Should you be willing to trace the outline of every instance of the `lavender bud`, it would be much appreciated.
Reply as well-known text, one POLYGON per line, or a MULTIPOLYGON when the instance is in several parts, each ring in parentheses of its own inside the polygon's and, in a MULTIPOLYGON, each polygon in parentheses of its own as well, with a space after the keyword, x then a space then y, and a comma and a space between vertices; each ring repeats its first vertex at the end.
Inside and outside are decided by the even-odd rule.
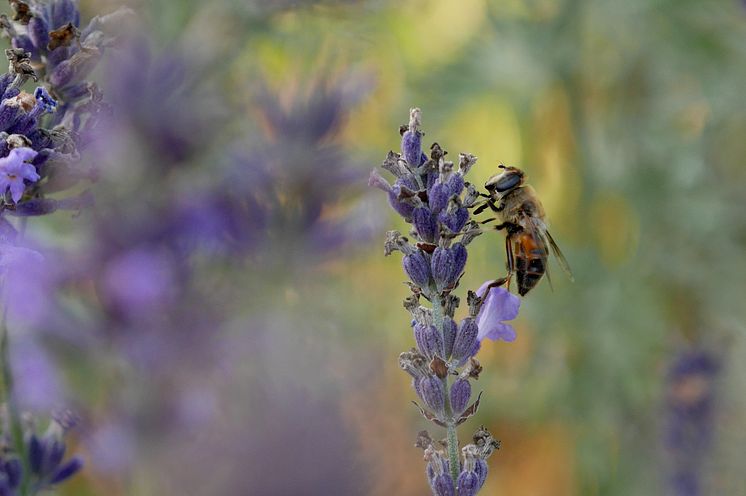
POLYGON ((392 193, 392 188, 391 184, 374 169, 370 174, 368 184, 369 186, 378 188, 388 193, 392 193))
POLYGON ((398 195, 403 187, 416 191, 418 188, 416 181, 412 175, 399 177, 395 182, 389 194, 389 204, 406 220, 410 220, 415 206, 410 202, 401 200, 398 195))
POLYGON ((455 340, 453 347, 452 358, 460 362, 474 355, 478 349, 475 350, 475 346, 478 346, 478 326, 475 320, 471 317, 467 317, 461 321, 455 340))
POLYGON ((57 0, 52 7, 52 20, 54 29, 69 23, 74 23, 78 19, 77 14, 77 10, 72 0, 57 0))
POLYGON ((412 221, 419 235, 422 240, 431 243, 435 242, 438 231, 437 221, 435 217, 427 207, 418 207, 414 209, 412 216, 412 221))
POLYGON ((455 322, 450 318, 445 318, 443 322, 444 351, 444 360, 450 357, 452 353, 456 335, 457 331, 457 326, 455 322))
POLYGON ((476 495, 480 488, 479 481, 479 477, 474 471, 462 471, 458 478, 457 482, 458 492, 459 496, 472 496, 476 495))
POLYGON ((427 461, 426 472, 427 479, 430 484, 434 495, 439 496, 455 496, 455 490, 452 478, 450 476, 449 464, 443 457, 442 452, 435 450, 431 443, 425 450, 424 454, 427 461))
POLYGON ((429 191, 429 204, 430 208, 434 214, 437 214, 447 206, 450 195, 450 188, 446 185, 440 182, 436 182, 429 191))
POLYGON ((63 87, 69 83, 72 79, 74 74, 74 68, 69 59, 63 61, 55 67, 48 77, 49 82, 52 86, 59 87, 63 87))
POLYGON ((59 201, 51 198, 36 198, 17 204, 14 210, 8 212, 13 215, 25 217, 46 215, 56 211, 59 207, 59 201))
POLYGON ((31 41, 36 50, 46 49, 47 45, 49 42, 49 27, 45 19, 41 16, 34 16, 30 21, 28 25, 28 34, 31 41))
POLYGON ((435 326, 429 325, 425 326, 418 323, 414 327, 414 334, 419 350, 430 359, 436 356, 443 356, 443 338, 441 334, 435 326))
POLYGON ((422 288, 428 287, 430 283, 430 265, 425 254, 419 250, 404 256, 402 260, 403 268, 413 283, 422 288))
POLYGON ((12 47, 25 50, 28 54, 29 57, 34 56, 35 59, 38 54, 36 50, 32 41, 28 36, 24 35, 20 35, 12 38, 12 47))
MULTIPOLYGON (((469 211, 464 207, 459 205, 452 208, 450 207, 446 210, 440 212, 438 219, 440 223, 453 233, 459 233, 469 219, 469 211)), ((453 201, 450 205, 454 205, 453 201)))
POLYGON ((460 195, 464 188, 465 184, 464 180, 462 175, 457 173, 458 174, 452 174, 447 183, 448 188, 451 196, 456 195, 456 196, 460 195))
POLYGON ((37 475, 41 474, 42 464, 45 453, 44 445, 36 435, 32 434, 28 441, 28 451, 29 467, 32 472, 37 475))
POLYGON ((454 265, 454 256, 452 252, 449 248, 437 247, 434 251, 431 260, 431 265, 432 275, 435 281, 438 291, 448 288, 450 283, 454 265))
POLYGON ((472 390, 469 380, 458 378, 453 384, 450 393, 450 397, 452 412, 457 418, 467 407, 471 396, 472 390))
POLYGON ((451 250, 454 256, 454 264, 452 270, 451 279, 453 285, 457 282, 464 270, 468 255, 467 251, 464 245, 460 243, 456 243, 451 246, 451 250))
POLYGON ((481 458, 477 458, 475 461, 474 471, 477 475, 479 479, 479 489, 483 486, 488 474, 488 465, 486 461, 481 458))
POLYGON ((402 135, 401 145, 402 155, 410 166, 415 167, 419 167, 422 163, 422 157, 421 140, 422 134, 418 129, 420 123, 421 111, 417 108, 410 109, 410 118, 408 128, 402 135))
POLYGON ((431 484, 432 489, 435 496, 455 496, 455 491, 453 481, 448 473, 444 473, 435 477, 431 484))
POLYGON ((460 243, 456 243, 450 248, 439 247, 435 249, 431 259, 431 264, 432 274, 438 290, 442 291, 446 289, 451 289, 455 286, 463 271, 467 260, 467 249, 460 243))
POLYGON ((422 163, 421 139, 422 133, 418 131, 406 130, 402 136, 401 147, 402 155, 410 166, 417 167, 422 163))
POLYGON ((56 473, 52 477, 50 481, 51 484, 57 484, 71 477, 81 469, 83 465, 82 459, 76 456, 70 459, 66 464, 62 465, 56 473))
MULTIPOLYGON (((15 489, 20 483, 22 475, 22 466, 20 460, 14 458, 7 460, 4 464, 4 466, 0 466, 0 471, 4 471, 7 478, 7 486, 11 489, 15 489)), ((11 495, 15 493, 10 492, 11 495)))
POLYGON ((426 405, 437 414, 442 415, 445 402, 445 390, 442 381, 433 375, 422 377, 419 381, 419 395, 426 405))
POLYGON ((4 101, 0 105, 0 129, 7 129, 11 127, 16 121, 20 111, 20 107, 11 103, 12 102, 4 101))

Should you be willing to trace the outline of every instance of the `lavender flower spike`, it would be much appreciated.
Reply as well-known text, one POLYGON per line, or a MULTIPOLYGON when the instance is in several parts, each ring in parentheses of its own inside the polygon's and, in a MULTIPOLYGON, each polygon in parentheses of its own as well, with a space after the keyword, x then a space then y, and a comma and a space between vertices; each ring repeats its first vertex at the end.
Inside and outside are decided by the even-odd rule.
POLYGON ((39 180, 40 176, 37 172, 34 166, 25 162, 36 157, 37 152, 29 148, 23 147, 12 149, 7 157, 0 158, 0 191, 5 192, 10 188, 11 197, 14 203, 17 203, 22 197, 26 187, 24 180, 35 182, 39 180))
POLYGON ((383 251, 388 256, 396 249, 404 254, 403 265, 412 294, 404 300, 404 306, 410 313, 417 349, 400 354, 400 367, 413 376, 412 385, 424 406, 417 405, 425 419, 446 430, 445 449, 435 448, 427 432, 419 434, 417 445, 425 450, 427 479, 434 496, 472 496, 481 489, 487 474, 486 458, 494 449, 494 441, 485 429, 478 430, 479 438, 489 440, 464 452, 464 463, 460 459, 457 427, 478 411, 480 394, 471 406, 472 390, 470 379, 477 378, 482 368, 475 356, 480 348, 480 341, 484 336, 509 340, 516 339, 511 327, 502 321, 516 318, 520 300, 499 287, 487 293, 487 284, 480 288, 482 299, 469 292, 470 315, 457 326, 453 319, 460 300, 455 294, 467 264, 467 246, 482 233, 469 218, 477 193, 473 187, 466 188, 463 177, 477 160, 472 154, 462 154, 458 171, 454 172, 453 163, 444 161, 446 153, 436 142, 430 148, 430 160, 422 152, 421 111, 415 108, 411 110, 408 124, 401 127, 401 154, 390 151, 381 167, 396 176, 393 186, 376 172, 371 173, 369 184, 386 192, 393 209, 412 225, 411 242, 396 231, 390 231, 383 251))

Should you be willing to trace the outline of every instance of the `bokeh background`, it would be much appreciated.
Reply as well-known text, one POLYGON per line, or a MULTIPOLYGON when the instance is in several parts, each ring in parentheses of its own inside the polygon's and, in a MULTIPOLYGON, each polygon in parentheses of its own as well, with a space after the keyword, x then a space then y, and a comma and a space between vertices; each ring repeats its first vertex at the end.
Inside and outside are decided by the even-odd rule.
MULTIPOLYGON (((383 258, 384 231, 408 228, 389 209, 384 194, 367 188, 367 176, 399 142, 398 130, 413 105, 422 108, 426 144, 436 141, 452 154, 469 151, 480 158, 469 180, 481 185, 501 162, 523 168, 545 204, 553 234, 574 269, 574 284, 553 264, 553 291, 545 281, 523 301, 515 343, 485 343, 479 355, 485 370, 476 386, 484 392, 479 414, 460 430, 463 440, 481 423, 502 440, 482 495, 746 494, 746 399, 746 97, 746 6, 737 0, 570 0, 246 1, 152 0, 128 3, 141 17, 128 42, 111 50, 94 75, 115 115, 87 156, 100 169, 95 208, 28 222, 30 235, 62 255, 67 270, 50 292, 48 313, 29 324, 38 333, 27 352, 43 365, 28 368, 29 408, 42 410, 63 402, 83 415, 73 447, 87 459, 86 469, 59 492, 70 495, 156 495, 427 494, 421 452, 413 447, 417 431, 429 427, 409 401, 415 396, 396 356, 414 343, 401 300, 408 294, 398 257, 383 258)), ((462 292, 504 272, 502 233, 487 233, 473 242, 462 292)), ((113 10, 119 2, 80 1, 85 17, 113 10)))

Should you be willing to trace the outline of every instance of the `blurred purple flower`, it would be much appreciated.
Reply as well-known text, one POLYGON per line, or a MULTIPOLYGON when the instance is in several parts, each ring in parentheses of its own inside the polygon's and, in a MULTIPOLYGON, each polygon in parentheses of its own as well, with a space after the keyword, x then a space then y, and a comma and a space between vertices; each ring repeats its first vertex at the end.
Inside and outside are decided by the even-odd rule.
POLYGON ((477 290, 477 295, 484 299, 477 318, 477 322, 479 329, 478 338, 480 342, 486 338, 493 340, 503 340, 510 343, 516 339, 516 335, 515 331, 511 325, 503 322, 515 319, 518 315, 521 302, 519 297, 511 293, 503 287, 492 288, 485 297, 489 284, 493 281, 487 281, 477 290))
POLYGON ((155 251, 140 248, 136 248, 115 257, 107 266, 104 273, 103 286, 112 302, 122 311, 131 315, 147 314, 162 307, 172 294, 171 288, 175 285, 174 277, 170 266, 171 262, 168 257, 155 251))
POLYGON ((715 389, 714 384, 721 367, 720 359, 713 353, 700 349, 693 349, 678 353, 669 367, 667 377, 663 440, 668 467, 667 481, 670 495, 675 496, 697 496, 708 493, 703 487, 703 474, 705 461, 709 455, 713 434, 715 410, 715 389))
POLYGON ((0 190, 3 194, 10 189, 12 199, 15 204, 21 199, 25 190, 25 185, 24 180, 35 182, 41 178, 33 165, 26 162, 35 158, 38 153, 30 148, 23 147, 12 149, 8 156, 0 158, 0 190))

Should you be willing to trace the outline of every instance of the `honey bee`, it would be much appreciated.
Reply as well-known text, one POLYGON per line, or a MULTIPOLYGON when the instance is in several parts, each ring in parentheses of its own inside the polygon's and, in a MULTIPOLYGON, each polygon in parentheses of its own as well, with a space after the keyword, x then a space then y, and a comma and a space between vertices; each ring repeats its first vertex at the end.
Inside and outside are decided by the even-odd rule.
MULTIPOLYGON (((573 276, 567 261, 547 229, 544 209, 533 188, 525 182, 525 173, 516 167, 507 167, 501 164, 502 171, 489 178, 485 185, 489 195, 481 195, 487 198, 473 213, 477 214, 488 208, 499 214, 500 224, 493 226, 497 230, 506 230, 505 244, 508 272, 507 276, 494 282, 491 286, 498 286, 503 284, 509 289, 511 278, 515 273, 519 295, 523 296, 536 286, 545 273, 551 285, 548 268, 549 249, 553 252, 560 266, 573 281, 573 276)), ((496 219, 487 219, 484 224, 496 219)))

